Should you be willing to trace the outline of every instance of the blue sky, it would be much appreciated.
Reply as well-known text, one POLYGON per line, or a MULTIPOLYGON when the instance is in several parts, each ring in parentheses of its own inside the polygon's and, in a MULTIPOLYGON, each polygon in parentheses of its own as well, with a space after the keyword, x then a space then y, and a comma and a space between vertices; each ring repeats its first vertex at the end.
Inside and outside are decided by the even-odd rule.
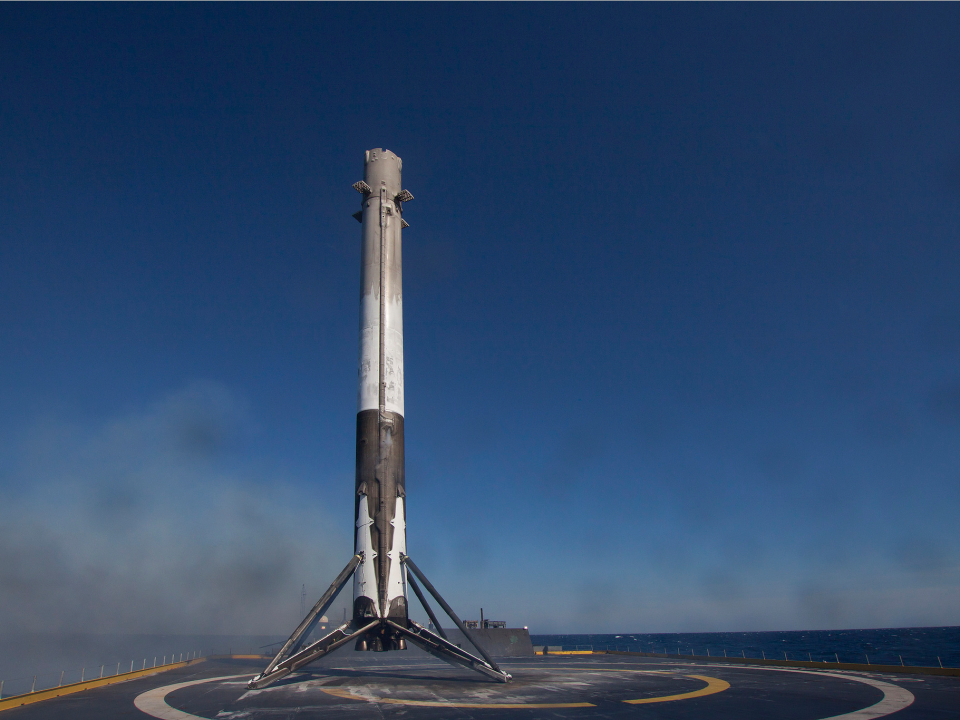
POLYGON ((403 234, 409 552, 466 618, 484 614, 541 632, 710 631, 960 624, 960 169, 960 10, 954 5, 85 5, 0 6, 0 555, 0 610, 21 626, 112 631, 287 632, 298 611, 301 583, 315 597, 349 556, 352 530, 359 265, 358 195, 364 149, 386 147, 403 157, 410 229, 403 234))

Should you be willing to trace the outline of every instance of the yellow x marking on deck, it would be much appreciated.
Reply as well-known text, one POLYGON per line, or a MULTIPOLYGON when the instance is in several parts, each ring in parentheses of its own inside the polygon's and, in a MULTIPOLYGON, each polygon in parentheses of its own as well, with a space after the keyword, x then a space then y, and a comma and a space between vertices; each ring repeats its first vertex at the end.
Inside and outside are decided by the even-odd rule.
MULTIPOLYGON (((479 709, 547 709, 595 707, 594 703, 469 703, 441 700, 417 700, 397 698, 389 698, 367 695, 360 695, 341 688, 321 687, 322 692, 341 698, 370 702, 422 707, 441 707, 479 709)), ((684 675, 707 683, 705 687, 695 691, 664 696, 626 700, 622 701, 629 704, 643 704, 683 700, 710 695, 724 691, 730 687, 729 683, 720 679, 701 675, 684 675)), ((574 670, 597 672, 624 672, 654 674, 666 674, 665 671, 601 668, 563 668, 574 670)))

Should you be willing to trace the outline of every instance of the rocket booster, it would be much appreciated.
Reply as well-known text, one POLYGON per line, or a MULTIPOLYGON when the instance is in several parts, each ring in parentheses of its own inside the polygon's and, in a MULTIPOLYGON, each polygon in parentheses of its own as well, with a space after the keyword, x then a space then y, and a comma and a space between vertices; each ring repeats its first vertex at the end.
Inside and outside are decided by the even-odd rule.
POLYGON ((360 316, 356 453, 354 556, 260 674, 249 680, 248 688, 262 688, 355 640, 357 650, 404 650, 407 641, 443 660, 470 669, 503 683, 511 679, 469 633, 464 624, 406 553, 406 525, 404 447, 404 381, 401 250, 401 229, 408 226, 402 217, 403 204, 414 197, 401 186, 401 159, 388 150, 377 148, 365 153, 364 178, 352 186, 362 195, 361 210, 353 215, 362 225, 360 316), (315 641, 311 632, 353 576, 353 618, 315 641), (477 652, 478 656, 449 641, 413 576, 417 577, 477 652), (435 632, 408 617, 407 570, 411 586, 435 627, 435 632))
MULTIPOLYGON (((402 204, 414 197, 401 186, 401 159, 388 150, 378 148, 365 152, 364 179, 353 186, 362 194, 361 211, 354 216, 362 223, 360 323, 356 457, 355 552, 363 557, 354 576, 353 617, 359 625, 377 618, 398 620, 406 627, 407 614, 406 571, 400 560, 406 551, 404 449, 404 383, 401 252, 402 204)), ((402 639, 376 636, 358 641, 358 649, 388 650, 403 647, 402 639)))

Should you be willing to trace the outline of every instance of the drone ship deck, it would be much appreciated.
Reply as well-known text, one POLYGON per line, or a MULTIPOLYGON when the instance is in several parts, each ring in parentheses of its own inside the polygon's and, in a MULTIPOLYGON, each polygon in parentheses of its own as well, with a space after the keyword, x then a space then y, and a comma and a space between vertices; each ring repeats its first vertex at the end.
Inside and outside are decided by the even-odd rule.
POLYGON ((898 719, 952 717, 960 705, 960 677, 832 670, 606 654, 504 658, 500 665, 513 676, 509 683, 494 682, 415 650, 384 653, 357 652, 344 648, 264 689, 248 689, 247 682, 264 667, 261 658, 216 658, 153 675, 10 709, 3 715, 11 720, 105 720, 154 717, 169 720, 296 717, 301 718, 467 718, 678 718, 709 717, 713 720, 764 718, 788 720, 867 720, 895 715, 898 719))

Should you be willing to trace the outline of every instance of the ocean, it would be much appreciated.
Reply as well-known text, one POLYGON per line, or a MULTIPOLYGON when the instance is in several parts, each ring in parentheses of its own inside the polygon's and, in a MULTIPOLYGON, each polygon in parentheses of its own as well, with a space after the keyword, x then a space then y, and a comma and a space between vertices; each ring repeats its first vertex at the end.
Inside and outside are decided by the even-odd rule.
POLYGON ((590 634, 532 635, 533 645, 557 646, 566 649, 615 649, 631 651, 682 654, 777 659, 897 665, 960 667, 960 626, 941 627, 762 632, 590 634))

